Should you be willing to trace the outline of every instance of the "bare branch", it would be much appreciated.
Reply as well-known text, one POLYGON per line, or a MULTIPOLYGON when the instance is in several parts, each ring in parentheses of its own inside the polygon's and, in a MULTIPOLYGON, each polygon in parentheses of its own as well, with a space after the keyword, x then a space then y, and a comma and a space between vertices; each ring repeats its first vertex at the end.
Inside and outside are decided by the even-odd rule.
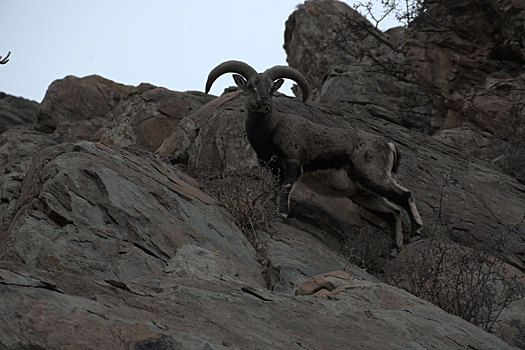
POLYGON ((0 64, 5 64, 10 60, 8 59, 11 53, 10 50, 7 55, 3 60, 1 55, 0 58, 0 64))

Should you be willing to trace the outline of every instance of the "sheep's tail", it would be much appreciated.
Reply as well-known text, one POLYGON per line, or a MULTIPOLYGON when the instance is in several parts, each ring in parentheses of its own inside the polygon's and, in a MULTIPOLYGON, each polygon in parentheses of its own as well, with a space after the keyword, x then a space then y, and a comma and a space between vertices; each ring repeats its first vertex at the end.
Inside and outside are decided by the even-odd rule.
POLYGON ((392 167, 391 169, 392 173, 396 173, 398 169, 399 163, 401 156, 400 152, 394 144, 390 142, 387 143, 392 153, 393 157, 392 163, 392 167))

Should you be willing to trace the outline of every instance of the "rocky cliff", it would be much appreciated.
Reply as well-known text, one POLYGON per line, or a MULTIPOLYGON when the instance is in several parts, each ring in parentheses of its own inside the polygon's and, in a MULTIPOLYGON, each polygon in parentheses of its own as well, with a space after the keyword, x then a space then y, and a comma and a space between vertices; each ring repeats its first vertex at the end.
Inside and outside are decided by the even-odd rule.
MULTIPOLYGON (((462 319, 381 280, 349 262, 348 251, 364 231, 381 236, 380 224, 347 200, 322 198, 302 189, 291 205, 295 216, 285 223, 267 222, 256 229, 257 244, 250 240, 218 200, 203 192, 195 178, 204 169, 222 170, 256 165, 254 154, 246 139, 243 128, 244 108, 242 96, 237 90, 216 98, 199 92, 176 92, 146 84, 136 87, 119 84, 97 76, 69 77, 52 82, 41 104, 0 94, 0 349, 112 348, 139 349, 334 349, 370 348, 509 349, 513 346, 462 319)), ((443 236, 476 251, 505 237, 507 242, 492 253, 520 274, 525 270, 525 185, 519 180, 520 163, 505 168, 499 161, 512 159, 504 151, 492 158, 499 147, 517 144, 515 136, 497 142, 500 122, 474 113, 478 109, 509 122, 522 115, 523 44, 515 27, 524 14, 517 3, 497 3, 497 17, 504 26, 486 26, 477 43, 452 24, 463 23, 465 28, 486 19, 486 12, 467 17, 475 1, 465 1, 450 10, 450 29, 441 34, 421 29, 399 29, 378 35, 393 42, 374 53, 395 57, 415 68, 410 80, 393 79, 389 72, 374 66, 379 61, 349 54, 337 46, 329 46, 330 54, 321 50, 335 25, 356 14, 343 3, 332 1, 308 1, 296 10, 286 24, 285 42, 289 63, 306 74, 314 89, 314 100, 306 103, 281 95, 274 97, 280 113, 299 114, 318 123, 339 127, 352 126, 390 137, 399 147, 403 156, 397 180, 413 191, 425 225, 423 237, 443 236), (475 67, 485 73, 474 74, 458 62, 464 59, 489 62, 475 67), (458 52, 459 43, 468 42, 476 48, 458 52), (400 53, 387 51, 396 45, 407 45, 400 53), (476 143, 482 134, 483 147, 476 143)), ((523 306, 514 302, 502 316, 505 340, 521 347, 519 322, 523 322, 523 306)))
POLYGON ((378 117, 431 135, 438 140, 489 161, 515 177, 525 181, 524 159, 522 150, 525 146, 525 75, 525 40, 523 34, 525 19, 525 3, 518 1, 461 0, 445 6, 440 1, 428 6, 422 15, 414 20, 408 28, 393 28, 383 33, 359 22, 357 13, 345 4, 337 1, 308 1, 292 14, 286 24, 284 47, 287 51, 289 64, 306 74, 313 88, 315 98, 321 102, 350 105, 354 108, 363 108, 378 117))

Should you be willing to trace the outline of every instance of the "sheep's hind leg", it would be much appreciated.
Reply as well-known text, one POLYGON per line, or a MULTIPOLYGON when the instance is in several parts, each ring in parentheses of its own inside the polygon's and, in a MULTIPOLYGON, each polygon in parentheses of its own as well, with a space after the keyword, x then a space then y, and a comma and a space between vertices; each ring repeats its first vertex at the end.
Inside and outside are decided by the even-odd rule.
POLYGON ((393 165, 394 153, 392 150, 392 146, 388 146, 390 150, 390 155, 386 164, 383 158, 377 156, 377 153, 370 151, 366 151, 359 153, 357 158, 353 162, 350 174, 367 189, 384 197, 388 200, 398 205, 406 211, 409 217, 411 225, 410 236, 411 240, 420 235, 423 223, 419 214, 410 190, 398 184, 392 176, 391 169, 393 165))
POLYGON ((301 175, 301 168, 299 162, 287 162, 281 169, 282 173, 282 177, 280 181, 281 185, 277 198, 278 198, 278 211, 279 217, 282 221, 286 220, 290 213, 290 196, 293 191, 295 183, 298 181, 301 175))
POLYGON ((371 193, 360 193, 350 198, 353 202, 364 208, 387 223, 390 229, 391 237, 393 244, 398 251, 403 247, 403 237, 400 208, 383 197, 379 195, 371 193))
POLYGON ((401 207, 406 211, 409 217, 411 225, 410 237, 410 241, 414 241, 420 238, 421 231, 423 227, 423 223, 416 207, 411 191, 397 183, 393 178, 389 177, 383 181, 380 185, 374 186, 375 191, 401 207))

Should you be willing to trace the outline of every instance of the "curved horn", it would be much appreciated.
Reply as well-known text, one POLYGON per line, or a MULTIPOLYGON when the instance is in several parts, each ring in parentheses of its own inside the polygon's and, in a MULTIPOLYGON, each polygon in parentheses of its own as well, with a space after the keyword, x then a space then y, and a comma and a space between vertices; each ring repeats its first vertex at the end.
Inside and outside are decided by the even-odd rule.
POLYGON ((241 61, 234 60, 230 60, 222 63, 215 67, 209 74, 207 80, 205 89, 205 93, 208 93, 214 81, 220 76, 226 73, 237 73, 243 76, 247 80, 252 76, 258 73, 251 67, 251 66, 241 61))
POLYGON ((302 93, 302 99, 304 103, 308 99, 309 89, 308 83, 305 77, 298 71, 288 66, 280 66, 278 65, 273 67, 266 70, 263 74, 264 74, 274 80, 281 78, 286 78, 294 80, 298 84, 301 89, 302 93))

